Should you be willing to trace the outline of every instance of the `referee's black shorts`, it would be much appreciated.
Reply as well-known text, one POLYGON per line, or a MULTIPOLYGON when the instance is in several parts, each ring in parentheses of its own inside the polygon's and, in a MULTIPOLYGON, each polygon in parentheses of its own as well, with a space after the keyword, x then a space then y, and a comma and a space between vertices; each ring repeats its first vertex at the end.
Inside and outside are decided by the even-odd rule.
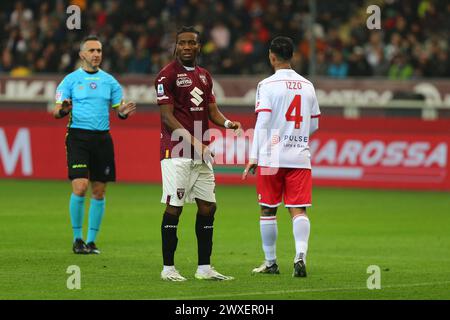
POLYGON ((115 181, 115 169, 114 148, 112 139, 109 131, 95 131, 73 128, 69 128, 66 137, 66 149, 68 169, 68 175, 70 180, 78 178, 86 178, 92 181, 106 182, 115 181))

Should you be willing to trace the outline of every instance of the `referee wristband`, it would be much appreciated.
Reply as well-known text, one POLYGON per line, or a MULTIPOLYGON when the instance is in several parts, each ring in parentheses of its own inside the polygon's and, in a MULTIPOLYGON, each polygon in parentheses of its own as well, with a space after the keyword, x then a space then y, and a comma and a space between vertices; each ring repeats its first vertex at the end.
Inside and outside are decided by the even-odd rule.
POLYGON ((62 109, 59 109, 58 113, 61 118, 64 117, 69 114, 70 111, 62 109))
POLYGON ((224 127, 226 128, 230 128, 232 123, 230 120, 226 120, 224 123, 224 127))
POLYGON ((127 119, 128 117, 128 115, 123 114, 120 112, 118 112, 118 117, 123 120, 127 119))

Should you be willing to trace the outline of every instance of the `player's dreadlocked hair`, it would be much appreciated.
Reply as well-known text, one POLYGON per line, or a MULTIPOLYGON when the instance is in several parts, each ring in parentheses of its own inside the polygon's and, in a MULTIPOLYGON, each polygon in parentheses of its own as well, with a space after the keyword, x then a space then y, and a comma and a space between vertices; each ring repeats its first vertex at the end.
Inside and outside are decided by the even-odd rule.
POLYGON ((275 38, 271 41, 270 47, 270 51, 274 54, 280 59, 287 61, 291 59, 293 55, 293 51, 294 47, 293 42, 289 37, 279 36, 275 38))
MULTIPOLYGON (((193 33, 197 34, 198 38, 200 37, 200 32, 192 26, 183 26, 177 31, 176 36, 176 40, 175 45, 176 43, 177 45, 178 39, 179 34, 188 32, 189 33, 193 33)), ((176 44, 174 49, 173 55, 175 55, 176 52, 176 44)))
POLYGON ((200 33, 199 31, 194 28, 196 27, 190 26, 183 26, 177 31, 176 38, 176 43, 178 40, 178 36, 179 34, 188 32, 189 33, 193 33, 197 34, 198 37, 200 37, 200 33))

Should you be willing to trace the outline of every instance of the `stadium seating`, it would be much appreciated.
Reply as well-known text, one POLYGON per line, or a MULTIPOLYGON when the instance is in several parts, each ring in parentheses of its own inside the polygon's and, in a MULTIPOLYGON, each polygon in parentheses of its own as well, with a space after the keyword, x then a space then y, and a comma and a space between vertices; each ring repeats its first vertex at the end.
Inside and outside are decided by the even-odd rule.
MULTIPOLYGON (((98 34, 105 41, 103 69, 115 73, 133 73, 154 74, 173 57, 174 31, 182 25, 195 25, 202 33, 202 64, 215 74, 263 74, 271 71, 266 56, 269 40, 282 33, 293 38, 298 48, 294 66, 300 74, 308 75, 309 49, 311 31, 309 27, 310 13, 307 1, 242 0, 196 1, 122 1, 114 0, 42 1, 29 0, 25 1, 1 1, 0 6, 0 72, 16 75, 27 75, 33 73, 67 73, 78 65, 78 41, 87 34, 98 34), (66 23, 68 16, 66 9, 68 4, 77 4, 82 9, 81 30, 67 30, 66 23)), ((428 77, 449 77, 450 67, 448 54, 449 42, 448 38, 450 6, 446 0, 375 1, 382 9, 382 32, 369 32, 366 27, 367 1, 342 1, 322 0, 317 2, 317 19, 313 29, 317 50, 317 74, 332 77, 377 76, 401 79, 428 77)))

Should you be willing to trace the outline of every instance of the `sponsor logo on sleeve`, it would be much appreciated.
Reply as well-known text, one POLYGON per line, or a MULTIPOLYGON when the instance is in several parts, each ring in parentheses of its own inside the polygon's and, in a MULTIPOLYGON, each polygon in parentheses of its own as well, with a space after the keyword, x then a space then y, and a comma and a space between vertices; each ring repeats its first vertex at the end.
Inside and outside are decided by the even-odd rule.
POLYGON ((160 96, 164 95, 164 88, 163 84, 158 84, 157 89, 157 95, 160 96))

